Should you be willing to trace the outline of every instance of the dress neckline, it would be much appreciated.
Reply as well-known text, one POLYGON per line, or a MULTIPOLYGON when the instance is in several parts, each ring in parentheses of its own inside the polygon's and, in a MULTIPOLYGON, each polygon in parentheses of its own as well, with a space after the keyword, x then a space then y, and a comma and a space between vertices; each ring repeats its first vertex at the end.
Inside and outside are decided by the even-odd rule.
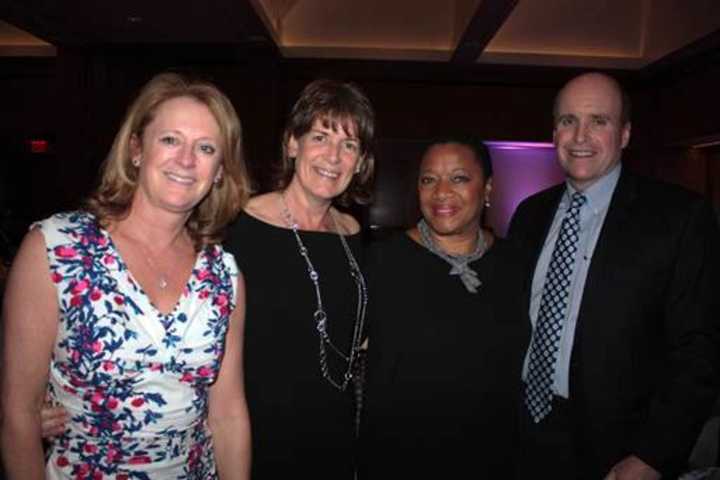
MULTIPOLYGON (((252 221, 265 227, 277 231, 281 231, 287 233, 292 234, 292 229, 288 227, 280 226, 267 222, 253 215, 245 210, 243 210, 241 214, 252 221)), ((308 230, 298 229, 298 232, 304 236, 308 235, 327 236, 335 237, 339 233, 326 231, 308 230)), ((342 235, 347 239, 351 239, 357 237, 361 234, 361 230, 358 232, 346 235, 342 235)))
POLYGON ((106 238, 120 269, 125 271, 129 282, 138 288, 131 290, 138 292, 140 297, 149 308, 156 316, 161 318, 175 315, 179 310, 191 287, 192 282, 196 272, 199 269, 203 253, 203 249, 197 252, 191 271, 173 306, 169 311, 165 312, 161 310, 147 292, 143 286, 136 278, 123 258, 121 253, 109 232, 98 224, 98 231, 106 238))

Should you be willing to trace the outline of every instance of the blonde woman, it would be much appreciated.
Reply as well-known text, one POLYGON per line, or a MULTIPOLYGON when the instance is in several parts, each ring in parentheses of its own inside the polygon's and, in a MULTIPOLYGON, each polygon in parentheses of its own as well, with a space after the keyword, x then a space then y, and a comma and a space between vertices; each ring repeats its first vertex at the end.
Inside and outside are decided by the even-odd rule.
POLYGON ((244 317, 244 286, 233 258, 220 247, 221 231, 243 205, 249 191, 241 151, 241 125, 229 100, 210 83, 192 81, 170 73, 152 78, 132 104, 102 169, 100 186, 89 199, 85 210, 58 214, 36 224, 22 244, 10 273, 4 304, 4 351, 2 453, 9 479, 115 478, 120 479, 247 479, 250 463, 250 436, 242 373, 242 337, 244 317), (39 413, 46 392, 51 399, 68 413, 63 433, 50 439, 47 461, 43 459, 39 413))

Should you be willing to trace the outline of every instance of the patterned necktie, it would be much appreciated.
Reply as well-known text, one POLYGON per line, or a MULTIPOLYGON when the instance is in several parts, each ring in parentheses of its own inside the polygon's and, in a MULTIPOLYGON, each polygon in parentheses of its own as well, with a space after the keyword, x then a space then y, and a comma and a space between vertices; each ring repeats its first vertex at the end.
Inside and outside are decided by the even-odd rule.
POLYGON ((557 240, 554 247, 546 276, 529 355, 525 389, 525 403, 535 423, 541 421, 552 409, 552 391, 553 377, 561 335, 566 314, 571 281, 578 241, 580 209, 588 200, 582 193, 577 192, 572 195, 571 204, 562 221, 557 240))

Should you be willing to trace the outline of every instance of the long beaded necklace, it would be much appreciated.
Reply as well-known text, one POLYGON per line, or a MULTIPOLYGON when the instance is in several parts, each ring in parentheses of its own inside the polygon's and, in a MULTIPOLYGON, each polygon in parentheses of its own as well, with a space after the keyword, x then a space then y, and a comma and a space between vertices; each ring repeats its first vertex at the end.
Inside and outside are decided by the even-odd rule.
POLYGON ((334 215, 330 212, 334 227, 338 235, 350 267, 350 274, 356 285, 358 299, 352 340, 348 354, 343 353, 331 340, 327 331, 328 317, 323 305, 319 281, 319 275, 313 265, 307 249, 300 236, 298 224, 290 212, 283 194, 280 195, 283 208, 283 215, 287 224, 293 232, 301 255, 307 266, 309 277, 314 286, 316 297, 317 306, 313 315, 320 340, 319 361, 322 376, 332 385, 340 391, 344 391, 353 377, 355 363, 358 357, 365 317, 367 301, 367 291, 364 278, 356 261, 344 237, 340 232, 334 215), (334 379, 330 373, 327 360, 328 348, 347 363, 347 368, 341 380, 334 379))

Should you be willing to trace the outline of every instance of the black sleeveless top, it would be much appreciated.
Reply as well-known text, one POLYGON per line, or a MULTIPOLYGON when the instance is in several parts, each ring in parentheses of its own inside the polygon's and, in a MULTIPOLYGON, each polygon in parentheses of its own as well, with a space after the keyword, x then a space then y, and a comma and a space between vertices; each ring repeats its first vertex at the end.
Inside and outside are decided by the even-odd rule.
MULTIPOLYGON (((322 377, 319 360, 319 337, 313 315, 317 306, 316 293, 292 230, 274 226, 243 213, 231 227, 225 245, 226 250, 234 255, 246 285, 246 311, 244 349, 244 365, 246 392, 252 428, 252 479, 277 479, 290 474, 295 478, 315 478, 352 479, 353 473, 354 407, 351 385, 342 393, 322 377)), ((323 305, 328 315, 328 332, 333 343, 345 354, 349 351, 356 314, 357 294, 345 253, 337 233, 300 231, 300 236, 319 275, 323 305)), ((341 379, 347 365, 334 354, 328 352, 328 362, 333 379, 341 379)), ((358 261, 361 244, 359 234, 345 237, 358 261)))

